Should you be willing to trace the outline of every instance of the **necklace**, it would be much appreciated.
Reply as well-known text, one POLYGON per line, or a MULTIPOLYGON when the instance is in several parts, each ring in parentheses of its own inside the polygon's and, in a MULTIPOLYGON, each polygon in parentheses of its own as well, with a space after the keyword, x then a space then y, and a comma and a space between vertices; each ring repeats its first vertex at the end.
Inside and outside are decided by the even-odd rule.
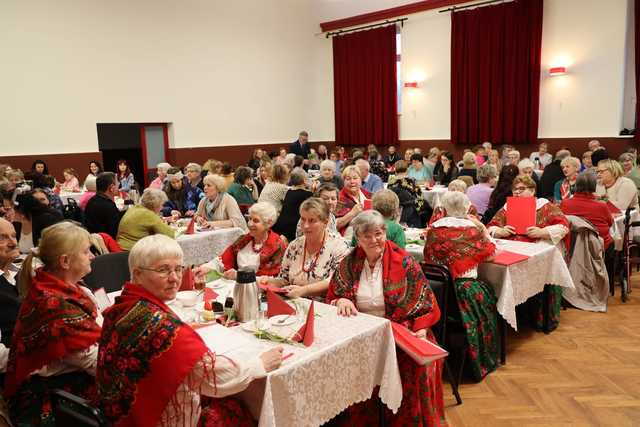
POLYGON ((253 251, 256 253, 260 253, 266 239, 261 242, 260 244, 256 244, 255 238, 254 240, 253 238, 251 246, 253 251))
POLYGON ((302 268, 305 273, 308 273, 314 270, 316 266, 321 252, 325 242, 326 236, 326 230, 323 234, 322 243, 319 249, 316 253, 314 258, 308 268, 306 266, 307 243, 306 237, 305 239, 305 244, 303 249, 303 253, 302 268))

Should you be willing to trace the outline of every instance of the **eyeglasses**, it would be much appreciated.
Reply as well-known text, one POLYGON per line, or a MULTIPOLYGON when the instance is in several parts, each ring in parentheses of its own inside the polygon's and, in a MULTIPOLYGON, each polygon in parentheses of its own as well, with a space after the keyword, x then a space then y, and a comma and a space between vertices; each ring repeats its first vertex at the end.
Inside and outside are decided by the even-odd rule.
POLYGON ((177 276, 181 276, 183 274, 184 268, 183 266, 176 266, 176 267, 172 269, 171 267, 167 266, 162 266, 156 269, 143 267, 140 267, 141 270, 150 271, 152 271, 158 274, 162 277, 164 278, 168 278, 170 276, 171 272, 175 272, 177 276))

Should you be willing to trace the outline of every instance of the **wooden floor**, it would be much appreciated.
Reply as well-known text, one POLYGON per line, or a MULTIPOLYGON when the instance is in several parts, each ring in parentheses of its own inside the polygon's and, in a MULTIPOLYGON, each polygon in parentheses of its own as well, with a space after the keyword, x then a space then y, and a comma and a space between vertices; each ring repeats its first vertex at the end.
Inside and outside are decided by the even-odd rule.
POLYGON ((548 335, 527 330, 510 334, 507 346, 507 364, 491 374, 480 383, 463 384, 460 389, 463 405, 456 406, 449 384, 445 384, 446 415, 450 426, 515 426, 640 426, 640 273, 635 273, 632 279, 633 291, 627 303, 621 303, 618 289, 615 297, 610 297, 608 313, 594 313, 572 309, 562 310, 560 324, 557 330, 548 335))

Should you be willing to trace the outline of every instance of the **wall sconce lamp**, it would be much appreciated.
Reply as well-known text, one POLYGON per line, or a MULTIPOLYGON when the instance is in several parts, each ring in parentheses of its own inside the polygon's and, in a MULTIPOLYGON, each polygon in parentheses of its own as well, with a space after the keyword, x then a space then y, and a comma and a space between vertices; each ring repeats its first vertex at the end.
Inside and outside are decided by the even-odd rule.
POLYGON ((419 83, 416 81, 413 81, 409 82, 405 82, 404 85, 405 88, 417 88, 419 87, 419 83))
POLYGON ((549 74, 551 77, 556 76, 565 75, 567 71, 566 72, 566 67, 562 66, 558 67, 553 67, 549 69, 549 74))

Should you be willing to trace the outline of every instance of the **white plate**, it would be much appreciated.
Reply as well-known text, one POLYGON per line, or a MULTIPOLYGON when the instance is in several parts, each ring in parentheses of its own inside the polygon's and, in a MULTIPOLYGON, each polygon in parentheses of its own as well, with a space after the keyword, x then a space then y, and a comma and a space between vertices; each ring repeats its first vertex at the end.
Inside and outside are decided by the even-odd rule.
POLYGON ((268 319, 269 324, 277 327, 289 325, 295 322, 296 322, 296 318, 295 314, 289 315, 288 315, 282 314, 284 315, 280 315, 272 316, 272 317, 268 319))
POLYGON ((229 280, 220 278, 222 279, 217 279, 213 281, 209 282, 206 283, 206 287, 214 289, 218 289, 226 287, 230 285, 234 284, 234 281, 229 280))
POLYGON ((245 331, 247 332, 254 333, 257 329, 255 323, 256 322, 252 320, 241 324, 241 328, 245 331))

